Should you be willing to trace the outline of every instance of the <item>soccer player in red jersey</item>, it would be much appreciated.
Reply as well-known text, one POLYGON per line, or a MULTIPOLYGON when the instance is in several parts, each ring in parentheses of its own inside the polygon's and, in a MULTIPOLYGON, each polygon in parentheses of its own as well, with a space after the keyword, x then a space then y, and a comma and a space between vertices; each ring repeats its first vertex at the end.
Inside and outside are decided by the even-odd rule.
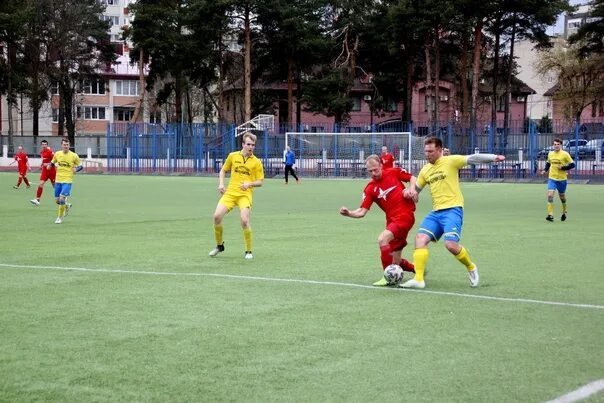
POLYGON ((50 164, 52 160, 54 154, 52 149, 48 145, 48 140, 41 140, 41 147, 42 147, 40 152, 41 162, 40 181, 37 190, 35 199, 30 200, 31 203, 37 206, 40 204, 40 199, 42 195, 45 182, 49 179, 54 189, 56 173, 56 168, 50 164))
POLYGON ((19 146, 17 152, 14 157, 14 161, 9 164, 10 165, 17 163, 19 175, 17 183, 14 187, 14 189, 18 189, 22 182, 25 182, 27 188, 30 188, 30 184, 27 178, 27 170, 31 171, 31 167, 29 166, 28 157, 24 150, 22 146, 19 146))
MULTIPOLYGON (((355 210, 350 210, 346 207, 340 208, 340 214, 347 217, 356 218, 361 218, 365 216, 374 202, 386 213, 386 228, 378 237, 378 244, 380 249, 382 268, 384 269, 391 264, 398 264, 406 271, 414 272, 413 264, 402 258, 402 250, 407 244, 407 236, 415 221, 415 199, 404 197, 405 187, 402 182, 408 182, 410 187, 415 187, 416 179, 413 175, 399 168, 384 169, 380 157, 376 155, 371 155, 366 160, 366 171, 371 175, 371 179, 364 190, 360 207, 355 210)), ((383 277, 373 284, 379 286, 389 285, 383 277)))
POLYGON ((394 158, 392 154, 388 152, 388 148, 385 146, 383 146, 380 158, 384 169, 393 168, 394 166, 394 158))

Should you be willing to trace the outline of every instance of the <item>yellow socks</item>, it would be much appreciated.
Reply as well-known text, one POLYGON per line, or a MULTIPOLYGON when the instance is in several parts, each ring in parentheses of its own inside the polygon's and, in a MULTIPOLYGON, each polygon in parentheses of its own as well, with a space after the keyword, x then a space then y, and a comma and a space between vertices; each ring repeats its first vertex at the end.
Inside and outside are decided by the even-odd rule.
POLYGON ((248 228, 243 230, 244 239, 246 248, 246 251, 252 251, 252 232, 251 228, 248 228))
POLYGON ((567 213, 567 205, 564 201, 564 203, 562 203, 562 213, 565 213, 563 214, 567 213))
POLYGON ((223 225, 221 224, 217 225, 214 225, 214 231, 216 243, 217 245, 221 245, 223 242, 223 225))
POLYGON ((553 203, 548 202, 547 205, 547 214, 549 215, 553 215, 554 207, 553 203))
POLYGON ((58 217, 61 218, 64 216, 65 208, 65 204, 60 204, 58 208, 58 217))
POLYGON ((468 271, 472 270, 474 268, 474 264, 472 262, 469 254, 466 249, 462 246, 462 248, 458 255, 454 255, 456 259, 466 267, 468 271))
POLYGON ((419 282, 424 281, 424 274, 429 255, 429 252, 427 248, 420 248, 414 250, 413 257, 413 262, 415 269, 415 274, 414 279, 419 282))

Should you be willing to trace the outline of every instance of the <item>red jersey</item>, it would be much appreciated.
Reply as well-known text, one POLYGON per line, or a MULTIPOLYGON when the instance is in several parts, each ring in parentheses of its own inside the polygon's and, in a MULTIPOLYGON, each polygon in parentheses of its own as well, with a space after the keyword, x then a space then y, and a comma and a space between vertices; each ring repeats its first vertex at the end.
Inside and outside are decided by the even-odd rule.
POLYGON ((381 160, 383 167, 383 169, 393 168, 394 166, 394 159, 393 155, 389 153, 384 153, 386 154, 381 154, 381 160))
POLYGON ((401 181, 409 182, 412 176, 411 174, 398 168, 383 169, 381 178, 378 180, 371 180, 365 188, 363 194, 363 199, 360 207, 368 209, 374 202, 385 212, 387 222, 407 220, 410 215, 412 216, 416 208, 415 203, 410 199, 405 198, 403 195, 404 186, 401 181))
POLYGON ((54 154, 51 148, 49 147, 44 148, 46 149, 41 150, 40 154, 42 167, 43 166, 51 162, 54 154))
POLYGON ((20 152, 16 154, 15 153, 14 160, 17 161, 19 171, 22 171, 27 169, 28 158, 27 156, 24 152, 20 152))

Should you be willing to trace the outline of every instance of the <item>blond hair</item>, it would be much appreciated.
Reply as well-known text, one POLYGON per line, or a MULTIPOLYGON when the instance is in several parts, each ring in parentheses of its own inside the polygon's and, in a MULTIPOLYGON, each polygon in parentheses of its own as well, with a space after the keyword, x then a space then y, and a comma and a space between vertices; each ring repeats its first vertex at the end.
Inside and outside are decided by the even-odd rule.
POLYGON ((251 139, 255 144, 258 137, 250 132, 244 132, 242 136, 242 144, 244 144, 246 140, 247 139, 251 139))

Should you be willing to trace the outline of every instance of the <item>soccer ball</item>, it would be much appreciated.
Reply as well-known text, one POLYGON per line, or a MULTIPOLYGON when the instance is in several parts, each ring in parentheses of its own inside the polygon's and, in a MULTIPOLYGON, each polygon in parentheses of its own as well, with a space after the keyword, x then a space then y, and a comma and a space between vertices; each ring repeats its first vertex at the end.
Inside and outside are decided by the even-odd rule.
POLYGON ((384 271, 384 277, 387 282, 392 285, 397 284, 403 279, 403 271, 401 267, 399 265, 395 264, 390 264, 392 265, 387 266, 385 270, 384 271))

